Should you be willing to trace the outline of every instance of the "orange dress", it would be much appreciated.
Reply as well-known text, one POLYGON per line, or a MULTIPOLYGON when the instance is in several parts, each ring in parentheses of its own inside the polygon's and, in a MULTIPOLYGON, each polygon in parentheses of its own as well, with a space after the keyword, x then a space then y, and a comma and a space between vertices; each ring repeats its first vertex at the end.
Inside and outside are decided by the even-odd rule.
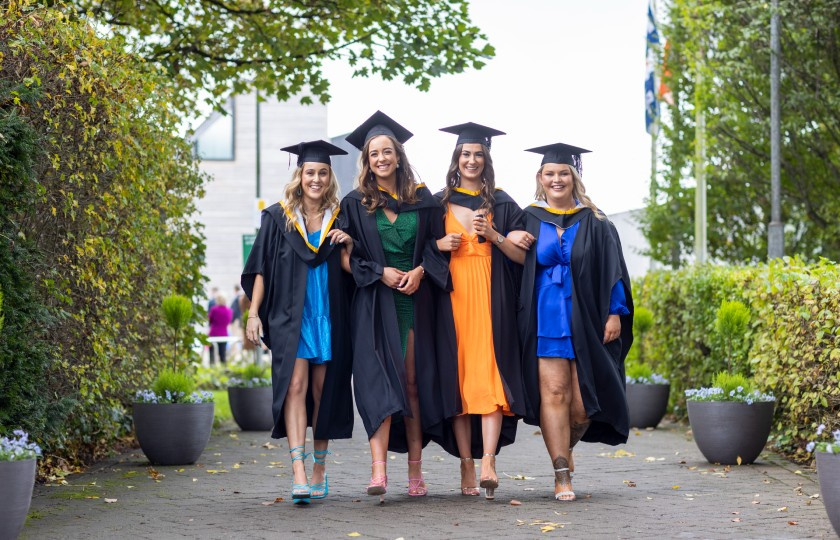
POLYGON ((487 414, 500 410, 507 415, 511 414, 495 358, 492 327, 491 306, 491 268, 492 244, 488 242, 479 243, 477 234, 468 232, 450 209, 445 218, 446 234, 459 233, 463 236, 459 249, 451 253, 450 269, 453 285, 451 300, 458 351, 459 381, 464 414, 487 414))

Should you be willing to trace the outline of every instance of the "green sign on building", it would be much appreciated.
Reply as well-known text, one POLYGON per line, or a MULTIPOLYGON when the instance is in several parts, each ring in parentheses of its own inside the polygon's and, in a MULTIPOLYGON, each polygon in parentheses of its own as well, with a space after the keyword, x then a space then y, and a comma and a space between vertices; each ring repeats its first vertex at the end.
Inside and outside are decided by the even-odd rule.
POLYGON ((258 233, 247 233, 242 235, 242 237, 243 267, 249 256, 258 233))

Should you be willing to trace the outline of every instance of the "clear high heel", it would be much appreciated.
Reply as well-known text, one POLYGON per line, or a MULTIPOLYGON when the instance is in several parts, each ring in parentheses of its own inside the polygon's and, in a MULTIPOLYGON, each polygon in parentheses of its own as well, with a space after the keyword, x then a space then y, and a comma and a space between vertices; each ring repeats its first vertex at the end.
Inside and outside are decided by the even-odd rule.
MULTIPOLYGON (((487 477, 482 476, 479 485, 480 487, 485 489, 485 500, 493 500, 495 497, 494 493, 499 484, 498 479, 499 478, 487 477)), ((495 454, 485 453, 482 459, 485 457, 489 457, 493 458, 493 471, 495 476, 495 454)))
MULTIPOLYGON (((311 491, 309 484, 302 484, 292 483, 292 502, 295 504, 306 504, 310 503, 311 491)), ((304 452, 305 448, 304 446, 298 446, 289 450, 292 463, 296 461, 302 461, 309 455, 304 452)))
MULTIPOLYGON (((387 490, 387 474, 377 477, 372 476, 369 484, 367 487, 367 494, 373 496, 380 495, 380 503, 384 503, 385 494, 387 490)), ((372 465, 380 464, 385 465, 386 461, 373 461, 372 465)))
MULTIPOLYGON (((312 494, 311 499, 322 499, 326 498, 329 492, 328 476, 325 471, 323 482, 310 484, 310 488, 312 494)), ((327 450, 320 450, 314 449, 312 455, 314 464, 326 466, 325 457, 331 453, 327 450)))
MULTIPOLYGON (((409 476, 408 493, 409 496, 423 496, 427 495, 428 490, 424 483, 424 479, 421 471, 420 477, 413 478, 409 476)), ((408 464, 422 464, 422 460, 408 460, 408 464)))
MULTIPOLYGON (((480 495, 480 491, 478 487, 474 486, 469 487, 461 487, 461 495, 466 496, 476 496, 480 495)), ((462 465, 466 465, 469 461, 471 463, 474 471, 474 459, 471 457, 464 458, 460 458, 462 465)), ((463 481, 463 471, 462 473, 462 483, 463 481)))
POLYGON ((555 499, 559 501, 572 501, 576 500, 576 495, 571 489, 571 483, 570 470, 568 466, 568 460, 559 455, 552 463, 554 467, 555 478, 556 482, 560 485, 561 491, 555 493, 555 499))

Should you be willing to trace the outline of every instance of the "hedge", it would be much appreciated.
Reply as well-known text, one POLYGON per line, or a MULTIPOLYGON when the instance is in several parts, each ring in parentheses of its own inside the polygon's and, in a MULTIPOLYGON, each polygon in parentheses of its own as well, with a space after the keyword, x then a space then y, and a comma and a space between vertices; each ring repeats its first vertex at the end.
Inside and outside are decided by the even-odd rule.
MULTIPOLYGON (((127 411, 135 390, 148 385, 172 346, 160 310, 161 299, 174 291, 196 300, 201 294, 204 238, 191 216, 205 183, 188 145, 178 134, 180 118, 173 109, 161 75, 129 52, 121 41, 99 35, 85 21, 32 1, 14 3, 0 12, 0 234, 0 285, 4 293, 5 328, 0 339, 0 434, 22 426, 47 452, 46 464, 83 462, 107 452, 131 430, 127 411)), ((205 315, 199 308, 195 321, 205 315)), ((192 330, 184 341, 193 341, 192 330)))
POLYGON ((715 312, 723 300, 740 300, 751 308, 750 328, 736 345, 740 359, 732 369, 755 377, 758 388, 776 394, 777 404, 772 440, 779 450, 796 457, 805 458, 804 444, 813 437, 816 426, 821 422, 840 429, 840 266, 825 260, 813 265, 805 264, 799 258, 787 258, 765 264, 747 267, 710 266, 692 267, 674 271, 655 271, 637 282, 634 292, 636 305, 652 309, 656 321, 645 337, 645 356, 653 367, 671 380, 673 412, 682 419, 686 416, 684 389, 709 385, 715 372, 727 369, 723 345, 714 331, 715 312))

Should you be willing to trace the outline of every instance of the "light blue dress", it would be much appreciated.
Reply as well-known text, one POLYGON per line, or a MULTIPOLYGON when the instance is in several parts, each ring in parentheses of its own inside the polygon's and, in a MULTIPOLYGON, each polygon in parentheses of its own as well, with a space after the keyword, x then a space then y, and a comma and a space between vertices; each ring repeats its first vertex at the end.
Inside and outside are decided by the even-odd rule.
MULTIPOLYGON (((558 238, 555 225, 543 221, 536 247, 537 267, 536 277, 537 301, 537 357, 576 359, 572 338, 572 289, 571 260, 572 248, 580 223, 576 223, 563 232, 562 238, 558 238)), ((609 313, 623 315, 630 314, 626 304, 626 296, 622 282, 618 280, 611 290, 609 313)))
MULTIPOLYGON (((329 307, 328 284, 328 269, 326 263, 308 269, 307 282, 301 328, 297 352, 297 357, 306 359, 312 364, 322 364, 331 360, 331 329, 329 307)), ((315 231, 308 234, 308 240, 311 245, 315 246, 319 245, 321 231, 315 231)))

